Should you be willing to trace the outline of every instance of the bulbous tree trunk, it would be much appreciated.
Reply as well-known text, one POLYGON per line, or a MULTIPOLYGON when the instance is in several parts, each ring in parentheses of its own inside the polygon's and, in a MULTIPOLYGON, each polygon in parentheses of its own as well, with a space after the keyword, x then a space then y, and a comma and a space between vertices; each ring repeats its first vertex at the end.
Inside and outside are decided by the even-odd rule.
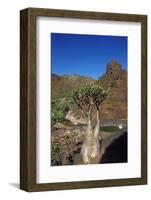
POLYGON ((96 113, 96 124, 94 130, 93 130, 92 126, 91 113, 89 113, 88 120, 87 131, 85 140, 82 146, 81 153, 82 159, 85 164, 87 164, 96 163, 96 164, 100 162, 101 156, 101 152, 100 143, 98 135, 99 135, 100 123, 99 112, 99 108, 97 108, 96 113))
POLYGON ((92 84, 84 86, 83 86, 76 91, 74 92, 73 97, 74 100, 76 104, 77 104, 81 111, 81 113, 84 119, 87 123, 87 127, 86 136, 85 140, 82 146, 81 153, 82 159, 84 163, 98 163, 100 162, 101 154, 100 144, 98 136, 99 134, 100 124, 99 111, 101 103, 108 97, 109 93, 107 90, 105 90, 100 86, 96 84, 92 84), (93 129, 92 124, 91 120, 92 121, 91 117, 92 105, 94 105, 96 109, 96 124, 94 130, 93 129), (88 112, 88 118, 86 114, 87 114, 88 112))

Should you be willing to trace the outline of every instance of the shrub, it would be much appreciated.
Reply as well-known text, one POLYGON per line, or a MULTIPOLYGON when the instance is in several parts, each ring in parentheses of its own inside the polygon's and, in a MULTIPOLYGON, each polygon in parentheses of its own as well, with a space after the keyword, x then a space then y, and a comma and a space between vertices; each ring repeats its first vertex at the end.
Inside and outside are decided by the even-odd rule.
POLYGON ((52 123, 61 122, 65 120, 64 115, 62 111, 57 111, 59 110, 52 109, 51 116, 52 123))
POLYGON ((52 123, 60 122, 65 121, 65 116, 68 111, 69 111, 71 104, 71 100, 69 99, 59 99, 57 100, 52 100, 51 105, 51 117, 52 123))

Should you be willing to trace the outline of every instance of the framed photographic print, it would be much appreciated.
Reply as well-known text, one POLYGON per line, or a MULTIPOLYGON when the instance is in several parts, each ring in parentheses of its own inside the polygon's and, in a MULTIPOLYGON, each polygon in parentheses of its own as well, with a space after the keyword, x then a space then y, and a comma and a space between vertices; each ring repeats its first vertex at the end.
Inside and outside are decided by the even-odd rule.
POLYGON ((20 188, 26 191, 37 191, 71 189, 132 185, 147 184, 147 15, 141 15, 64 10, 45 9, 35 8, 28 8, 20 11, 20 188))

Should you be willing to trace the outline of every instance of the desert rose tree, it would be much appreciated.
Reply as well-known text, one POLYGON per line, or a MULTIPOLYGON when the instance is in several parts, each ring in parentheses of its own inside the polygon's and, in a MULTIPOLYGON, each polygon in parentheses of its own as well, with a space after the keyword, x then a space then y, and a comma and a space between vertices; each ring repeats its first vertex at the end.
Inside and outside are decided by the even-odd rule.
POLYGON ((96 84, 91 84, 80 87, 77 91, 73 92, 73 97, 74 101, 77 105, 81 112, 82 116, 85 121, 87 125, 86 137, 81 149, 82 162, 87 163, 99 163, 101 157, 101 153, 100 144, 98 136, 100 127, 100 117, 99 115, 101 107, 102 102, 108 97, 109 93, 108 91, 104 89, 100 86, 96 84), (92 107, 95 108, 96 116, 96 124, 94 129, 93 130, 92 123, 92 107))

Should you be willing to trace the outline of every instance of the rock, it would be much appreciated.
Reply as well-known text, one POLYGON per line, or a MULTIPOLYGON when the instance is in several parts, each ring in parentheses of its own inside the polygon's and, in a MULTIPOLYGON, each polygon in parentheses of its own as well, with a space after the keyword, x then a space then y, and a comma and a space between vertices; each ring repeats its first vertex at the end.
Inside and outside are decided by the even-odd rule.
POLYGON ((57 122, 53 127, 57 129, 66 129, 67 127, 61 123, 59 122, 57 122))
POLYGON ((75 115, 76 114, 71 111, 68 111, 67 116, 66 114, 66 119, 70 121, 75 125, 77 126, 79 124, 86 124, 83 118, 80 117, 80 118, 75 115))
POLYGON ((120 78, 121 74, 122 71, 121 66, 120 64, 113 60, 112 62, 107 64, 106 73, 108 75, 110 75, 112 79, 117 80, 120 78))

